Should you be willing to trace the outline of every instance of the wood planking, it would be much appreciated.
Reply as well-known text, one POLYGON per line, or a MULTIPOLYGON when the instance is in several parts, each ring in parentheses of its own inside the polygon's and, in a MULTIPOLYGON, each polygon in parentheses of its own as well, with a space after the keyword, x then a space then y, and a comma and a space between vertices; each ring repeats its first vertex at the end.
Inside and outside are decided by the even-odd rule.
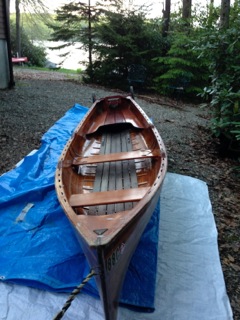
MULTIPOLYGON (((108 179, 105 178, 109 176, 109 163, 107 162, 105 163, 101 163, 97 165, 96 174, 94 183, 93 192, 103 191, 107 191, 108 189, 108 179)), ((111 148, 109 135, 103 135, 102 137, 102 141, 100 150, 100 154, 103 154, 110 153, 111 148)), ((102 205, 97 207, 91 206, 88 213, 89 214, 93 215, 94 214, 101 214, 107 211, 107 207, 106 205, 102 205)))
MULTIPOLYGON (((116 179, 116 190, 120 190, 123 189, 123 168, 122 161, 117 161, 119 162, 115 162, 115 171, 116 177, 120 177, 116 179)), ((123 150, 122 140, 125 138, 120 134, 118 134, 115 140, 115 145, 116 147, 115 152, 118 150, 124 151, 123 150)), ((123 211, 124 209, 124 203, 117 203, 116 205, 115 203, 115 208, 116 212, 123 211)))
MULTIPOLYGON (((123 188, 126 189, 130 188, 134 188, 138 186, 137 181, 136 170, 135 166, 135 162, 134 160, 131 160, 127 161, 123 161, 123 182, 124 184, 123 188)), ((125 135, 125 139, 122 139, 124 145, 124 149, 127 151, 131 151, 132 149, 132 144, 129 132, 127 131, 125 135)), ((133 207, 133 203, 129 202, 124 204, 125 210, 129 210, 133 207)))
MULTIPOLYGON (((136 188, 138 187, 135 165, 135 160, 127 160, 125 161, 121 161, 98 163, 96 171, 96 175, 93 190, 93 192, 103 192, 113 190, 118 190, 136 188)), ((126 130, 120 133, 118 132, 106 133, 103 135, 101 148, 100 150, 100 154, 108 154, 120 152, 127 152, 132 151, 132 145, 129 132, 126 130)), ((122 203, 113 203, 104 205, 94 206, 90 206, 88 214, 92 215, 97 214, 109 214, 120 211, 125 210, 130 210, 133 206, 133 202, 126 202, 122 203)))
POLYGON ((143 150, 139 150, 124 152, 115 152, 108 154, 99 154, 82 157, 75 157, 73 161, 73 165, 79 165, 94 164, 106 162, 111 162, 123 160, 141 159, 159 157, 160 155, 160 151, 156 149, 151 150, 149 149, 145 149, 143 150))
POLYGON ((123 202, 132 202, 137 200, 141 200, 146 194, 149 191, 150 187, 144 187, 140 188, 134 188, 118 190, 107 191, 83 194, 72 194, 69 200, 70 205, 74 207, 83 206, 98 205, 104 203, 111 205, 116 203, 123 202))
MULTIPOLYGON (((116 173, 116 162, 110 162, 109 165, 108 187, 108 190, 116 190, 116 180, 120 180, 116 173)), ((111 134, 111 135, 111 143, 110 141, 111 149, 111 153, 113 153, 117 152, 117 148, 119 147, 118 141, 119 143, 118 134, 114 133, 111 134)), ((114 203, 107 206, 107 214, 111 214, 115 212, 115 205, 114 203)), ((121 186, 120 189, 122 189, 121 186)))

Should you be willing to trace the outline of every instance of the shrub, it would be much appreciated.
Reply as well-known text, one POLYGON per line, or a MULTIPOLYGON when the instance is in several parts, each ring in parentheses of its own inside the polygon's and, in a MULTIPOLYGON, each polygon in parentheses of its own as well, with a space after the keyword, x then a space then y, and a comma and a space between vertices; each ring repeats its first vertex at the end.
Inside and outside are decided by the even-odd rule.
POLYGON ((172 36, 170 49, 165 56, 155 58, 154 60, 158 69, 159 74, 155 79, 156 88, 159 93, 166 94, 171 94, 173 87, 186 86, 186 93, 191 93, 195 94, 200 93, 206 84, 209 76, 208 68, 206 66, 206 60, 198 58, 199 54, 193 48, 195 45, 192 39, 195 35, 191 35, 184 32, 177 31, 172 36))
POLYGON ((209 60, 211 62, 209 66, 212 74, 211 79, 211 84, 205 88, 202 97, 211 98, 210 105, 212 112, 212 116, 211 127, 214 134, 219 137, 225 152, 229 152, 240 153, 239 127, 240 117, 240 91, 239 87, 240 77, 240 69, 239 65, 240 55, 240 19, 238 16, 233 24, 229 29, 215 30, 211 29, 207 30, 202 40, 202 52, 209 60))
MULTIPOLYGON (((96 34, 95 32, 94 46, 95 60, 92 69, 93 72, 92 81, 98 83, 108 86, 113 86, 124 89, 128 86, 128 69, 130 65, 135 64, 144 66, 146 70, 146 83, 150 86, 155 69, 152 59, 155 55, 161 53, 165 45, 161 36, 159 36, 159 31, 156 24, 153 23, 146 20, 144 13, 138 13, 131 11, 116 13, 110 12, 106 13, 105 19, 95 26, 96 34)), ((87 74, 90 74, 91 69, 86 69, 87 74)))
MULTIPOLYGON (((25 35, 24 29, 22 29, 21 36, 21 55, 24 56, 28 57, 29 63, 30 64, 35 66, 42 67, 45 65, 46 57, 46 53, 44 48, 39 46, 34 45, 30 40, 26 34, 25 35)), ((15 25, 12 21, 10 25, 11 35, 11 44, 12 52, 15 53, 17 52, 16 45, 16 29, 15 25)))

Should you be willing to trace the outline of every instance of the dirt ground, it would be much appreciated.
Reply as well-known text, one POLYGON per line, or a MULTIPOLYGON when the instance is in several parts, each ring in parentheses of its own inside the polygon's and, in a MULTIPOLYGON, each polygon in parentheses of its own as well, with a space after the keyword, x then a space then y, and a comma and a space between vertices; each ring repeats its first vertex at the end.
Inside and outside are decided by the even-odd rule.
MULTIPOLYGON (((218 141, 212 137, 208 128, 209 122, 209 116, 208 112, 193 104, 185 104, 180 101, 175 101, 161 97, 148 95, 137 95, 137 101, 156 125, 166 145, 169 160, 168 171, 201 179, 207 183, 218 233, 220 257, 228 294, 233 311, 235 320, 240 320, 240 258, 239 254, 240 242, 240 174, 234 169, 239 164, 239 160, 220 157, 218 151, 218 141)), ((98 87, 82 85, 76 78, 54 72, 46 72, 34 71, 22 68, 14 68, 16 85, 14 89, 0 91, 0 174, 12 169, 16 163, 32 150, 39 148, 42 135, 70 108, 76 103, 89 107, 91 106, 93 92, 98 97, 115 94, 111 90, 98 87)))

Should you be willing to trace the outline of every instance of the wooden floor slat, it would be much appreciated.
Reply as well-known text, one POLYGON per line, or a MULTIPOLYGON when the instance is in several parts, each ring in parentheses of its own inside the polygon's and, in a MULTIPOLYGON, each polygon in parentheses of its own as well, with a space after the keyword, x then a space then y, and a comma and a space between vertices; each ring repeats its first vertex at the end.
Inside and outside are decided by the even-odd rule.
MULTIPOLYGON (((110 165, 109 176, 108 178, 109 182, 108 186, 108 190, 116 190, 116 178, 118 177, 116 171, 116 162, 112 162, 108 165, 110 165)), ((118 145, 117 146, 118 139, 118 135, 116 134, 111 134, 111 153, 114 153, 118 151, 117 149, 118 145)), ((113 202, 113 203, 108 205, 107 208, 107 214, 111 214, 115 212, 115 203, 117 202, 113 202)))
MULTIPOLYGON (((97 214, 111 214, 115 212, 132 209, 134 201, 139 201, 138 185, 137 180, 135 164, 135 160, 128 160, 129 156, 125 161, 116 161, 118 153, 124 153, 125 155, 132 152, 132 144, 129 131, 125 130, 120 133, 109 132, 103 135, 102 142, 99 155, 94 156, 95 159, 100 158, 104 159, 115 157, 114 162, 108 162, 108 161, 97 163, 96 173, 93 190, 94 193, 86 194, 78 198, 79 199, 77 203, 84 203, 84 207, 90 205, 88 214, 92 215, 97 214), (129 190, 133 190, 129 194, 135 193, 135 197, 133 196, 128 198, 126 195, 129 190), (97 198, 98 197, 98 193, 103 195, 106 197, 106 201, 97 198), (112 194, 117 197, 107 200, 108 196, 112 194), (119 201, 119 196, 121 199, 121 194, 125 195, 122 201, 119 201), (83 201, 84 197, 87 200, 83 201), (95 196, 97 196, 95 200, 95 196)), ((141 189, 140 194, 142 195, 143 191, 141 189)))

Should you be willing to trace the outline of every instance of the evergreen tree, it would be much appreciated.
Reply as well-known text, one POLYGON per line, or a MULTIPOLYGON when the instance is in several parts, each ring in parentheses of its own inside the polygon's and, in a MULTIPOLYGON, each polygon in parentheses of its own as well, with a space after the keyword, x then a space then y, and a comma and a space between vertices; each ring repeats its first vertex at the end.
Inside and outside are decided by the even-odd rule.
MULTIPOLYGON (((80 48, 88 51, 90 76, 92 79, 92 65, 93 43, 93 39, 95 31, 95 24, 100 18, 105 13, 106 9, 100 2, 95 5, 91 5, 91 0, 88 0, 88 2, 73 1, 60 7, 56 12, 55 24, 49 24, 48 26, 52 28, 53 32, 50 40, 55 41, 64 41, 64 44, 54 48, 59 49, 68 47, 76 43, 80 43, 80 48)), ((61 56, 67 56, 70 52, 67 52, 61 56)))
MULTIPOLYGON (((164 47, 161 35, 161 30, 159 26, 153 22, 147 21, 144 12, 137 12, 134 10, 128 10, 123 12, 107 12, 104 21, 98 24, 96 30, 96 39, 98 39, 95 44, 96 56, 96 60, 93 67, 95 77, 94 81, 108 85, 114 85, 119 87, 126 88, 129 66, 133 65, 140 65, 146 68, 149 85, 151 81, 150 77, 154 75, 152 65, 152 58, 157 54, 161 54, 164 47)), ((140 73, 138 77, 143 77, 140 73)))
POLYGON ((162 46, 161 35, 160 31, 156 24, 147 22, 145 16, 144 12, 123 8, 122 4, 115 0, 110 2, 110 6, 104 6, 98 3, 93 7, 90 2, 87 4, 80 2, 72 2, 65 5, 56 11, 57 15, 55 21, 55 25, 52 25, 53 31, 52 40, 57 41, 64 41, 63 48, 77 42, 80 43, 81 47, 89 52, 89 59, 86 71, 87 75, 84 79, 107 85, 113 84, 117 85, 127 81, 128 67, 132 64, 151 65, 151 59, 155 53, 161 51, 162 46))
POLYGON ((95 44, 97 59, 94 65, 95 77, 95 81, 105 81, 110 83, 122 78, 127 80, 127 69, 130 64, 143 64, 143 49, 144 43, 143 39, 145 38, 144 33, 144 23, 142 15, 137 15, 132 12, 124 13, 116 13, 108 12, 104 20, 98 25, 96 30, 99 41, 95 44), (104 74, 108 74, 108 79, 103 79, 104 74))

